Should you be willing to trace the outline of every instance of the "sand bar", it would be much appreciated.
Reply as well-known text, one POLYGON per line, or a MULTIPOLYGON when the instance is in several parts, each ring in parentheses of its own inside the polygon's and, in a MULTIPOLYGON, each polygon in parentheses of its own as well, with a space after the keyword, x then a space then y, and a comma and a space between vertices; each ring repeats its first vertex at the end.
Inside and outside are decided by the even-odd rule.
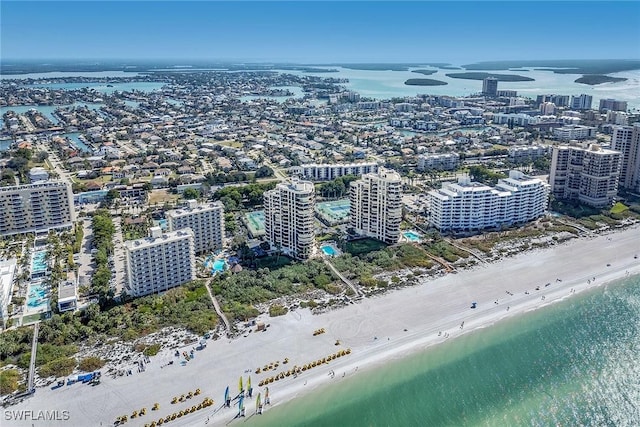
MULTIPOLYGON (((271 326, 264 332, 253 332, 232 340, 209 341, 205 350, 195 352, 195 358, 182 366, 172 350, 167 350, 152 358, 145 372, 138 373, 132 364, 133 375, 114 378, 104 376, 101 384, 94 387, 78 383, 55 390, 40 388, 32 398, 5 410, 68 411, 69 419, 41 421, 29 419, 11 424, 17 426, 45 425, 50 426, 111 426, 118 416, 146 407, 147 415, 129 421, 126 425, 140 426, 198 403, 205 397, 212 397, 215 405, 165 424, 171 426, 225 425, 237 414, 237 406, 220 409, 225 389, 229 385, 232 397, 238 393, 238 377, 252 375, 253 398, 245 400, 246 416, 253 414, 258 391, 264 393, 264 387, 258 387, 259 381, 297 365, 301 366, 347 348, 352 350, 351 354, 306 371, 295 378, 291 376, 269 384, 272 405, 266 407, 264 411, 324 384, 339 381, 343 375, 356 375, 390 359, 398 358, 495 322, 546 305, 630 274, 640 274, 640 244, 640 228, 636 226, 620 232, 576 240, 545 250, 531 251, 491 264, 430 280, 420 285, 361 300, 356 304, 319 315, 311 315, 308 309, 291 312, 281 317, 264 319, 271 326), (179 404, 170 404, 171 398, 197 389, 203 391, 200 396, 179 404), (276 361, 280 362, 277 370, 255 375, 255 369, 276 361), (320 328, 326 329, 324 334, 313 336, 313 331, 320 328), (150 411, 155 401, 161 405, 159 411, 150 411), (470 309, 471 302, 477 302, 477 309, 470 309), (283 364, 284 357, 289 359, 289 364, 283 364)), ((237 420, 228 425, 244 422, 237 420)))

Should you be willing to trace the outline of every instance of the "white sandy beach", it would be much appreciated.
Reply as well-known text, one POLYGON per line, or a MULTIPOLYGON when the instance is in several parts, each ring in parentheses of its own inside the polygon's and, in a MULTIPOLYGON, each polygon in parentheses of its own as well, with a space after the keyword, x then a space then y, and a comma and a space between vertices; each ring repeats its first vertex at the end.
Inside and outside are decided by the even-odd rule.
POLYGON ((560 300, 595 286, 599 286, 630 274, 640 274, 640 244, 640 228, 636 226, 620 232, 572 241, 549 249, 529 252, 491 264, 428 281, 420 285, 391 292, 385 295, 362 300, 355 304, 319 315, 311 315, 308 309, 291 312, 281 317, 263 319, 271 325, 266 332, 253 332, 235 339, 209 340, 207 348, 195 352, 196 357, 182 367, 172 350, 165 350, 152 359, 145 372, 139 374, 132 364, 134 375, 114 378, 103 375, 101 385, 95 386, 76 384, 55 390, 40 387, 33 397, 4 411, 36 411, 69 411, 69 420, 35 420, 11 421, 11 426, 111 426, 117 417, 147 407, 147 415, 129 421, 126 425, 140 426, 196 404, 208 396, 215 401, 213 406, 170 422, 169 426, 189 426, 206 425, 225 425, 237 414, 237 406, 221 409, 225 388, 229 385, 232 397, 238 393, 238 377, 252 375, 253 399, 245 399, 246 416, 253 414, 258 391, 264 396, 264 387, 258 387, 259 380, 330 355, 340 349, 351 348, 351 354, 306 371, 296 378, 290 377, 269 384, 271 403, 264 411, 329 382, 339 382, 343 375, 356 375, 392 358, 398 358, 495 322, 560 300), (183 403, 171 404, 171 398, 201 388, 202 394, 183 403), (281 362, 277 370, 255 375, 255 369, 275 361, 281 362), (313 330, 324 328, 326 333, 313 337, 313 330), (159 411, 150 411, 155 401, 161 405, 159 411), (173 365, 161 367, 172 360, 176 361, 173 365), (477 309, 469 308, 475 300, 477 309), (281 363, 286 356, 289 364, 281 363), (334 379, 328 374, 335 371, 334 379))

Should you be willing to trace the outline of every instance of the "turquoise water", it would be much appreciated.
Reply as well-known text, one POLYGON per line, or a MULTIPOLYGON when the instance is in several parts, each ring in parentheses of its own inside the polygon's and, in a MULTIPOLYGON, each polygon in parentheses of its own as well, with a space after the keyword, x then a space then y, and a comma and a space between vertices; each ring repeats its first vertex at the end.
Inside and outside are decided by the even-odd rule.
POLYGON ((333 256, 336 254, 335 250, 332 246, 328 245, 326 245, 321 247, 322 250, 326 255, 333 256))
POLYGON ((33 283, 29 285, 29 290, 27 298, 27 304, 30 308, 35 309, 42 308, 40 307, 48 306, 49 300, 47 292, 41 284, 33 284, 33 283))
MULTIPOLYGON (((250 425, 263 426, 295 425, 300 426, 636 426, 640 424, 640 277, 636 276, 619 283, 595 290, 471 333, 399 361, 395 361, 324 387, 309 395, 267 410, 263 416, 251 418, 250 425)), ((278 391, 276 387, 271 390, 272 402, 277 401, 278 391)))
POLYGON ((224 271, 226 267, 226 263, 224 260, 220 259, 213 261, 212 273, 213 272, 220 272, 224 271))
POLYGON ((32 259, 32 267, 31 274, 46 271, 47 267, 46 258, 46 251, 40 251, 34 253, 32 259))
MULTIPOLYGON (((339 67, 334 67, 339 71, 334 73, 306 73, 294 70, 285 72, 289 74, 306 75, 313 75, 322 77, 345 78, 349 79, 349 83, 345 84, 348 89, 358 92, 363 96, 384 99, 421 94, 464 96, 480 92, 482 88, 482 81, 449 78, 445 74, 464 70, 439 70, 429 77, 437 80, 446 81, 448 85, 427 87, 415 86, 408 86, 403 83, 408 79, 421 76, 410 71, 380 71, 352 70, 339 67)), ((538 94, 556 93, 570 95, 589 94, 593 96, 593 105, 597 108, 599 100, 603 98, 613 98, 627 101, 629 109, 640 109, 640 70, 636 70, 611 74, 612 76, 628 78, 627 82, 609 83, 593 86, 575 83, 576 79, 582 75, 570 74, 557 74, 550 72, 531 69, 527 71, 490 71, 499 74, 516 74, 534 78, 534 81, 518 82, 499 82, 499 90, 508 89, 517 90, 519 95, 535 98, 538 94)))
POLYGON ((417 234, 413 232, 409 231, 410 232, 404 232, 403 235, 406 238, 410 241, 412 242, 416 242, 420 241, 420 236, 417 234))

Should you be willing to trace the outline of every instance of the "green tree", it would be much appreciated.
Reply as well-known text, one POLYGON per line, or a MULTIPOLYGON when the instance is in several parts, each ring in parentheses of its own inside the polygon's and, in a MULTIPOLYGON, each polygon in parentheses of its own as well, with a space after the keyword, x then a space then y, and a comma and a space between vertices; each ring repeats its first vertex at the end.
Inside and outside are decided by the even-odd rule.
POLYGON ((200 193, 197 189, 193 188, 186 188, 183 194, 183 197, 188 200, 194 200, 199 198, 200 197, 200 193))

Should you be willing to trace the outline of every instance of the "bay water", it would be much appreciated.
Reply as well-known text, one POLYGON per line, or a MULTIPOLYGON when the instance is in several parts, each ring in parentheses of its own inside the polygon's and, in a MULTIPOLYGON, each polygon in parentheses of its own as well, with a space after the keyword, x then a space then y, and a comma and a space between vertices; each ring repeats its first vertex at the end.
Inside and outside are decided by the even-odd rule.
MULTIPOLYGON (((260 426, 602 426, 639 426, 640 420, 640 276, 633 276, 617 283, 610 284, 473 332, 377 368, 362 369, 359 373, 322 387, 307 395, 275 407, 267 407, 264 415, 251 417, 246 424, 260 426)), ((277 388, 272 393, 272 404, 277 400, 277 388)))

